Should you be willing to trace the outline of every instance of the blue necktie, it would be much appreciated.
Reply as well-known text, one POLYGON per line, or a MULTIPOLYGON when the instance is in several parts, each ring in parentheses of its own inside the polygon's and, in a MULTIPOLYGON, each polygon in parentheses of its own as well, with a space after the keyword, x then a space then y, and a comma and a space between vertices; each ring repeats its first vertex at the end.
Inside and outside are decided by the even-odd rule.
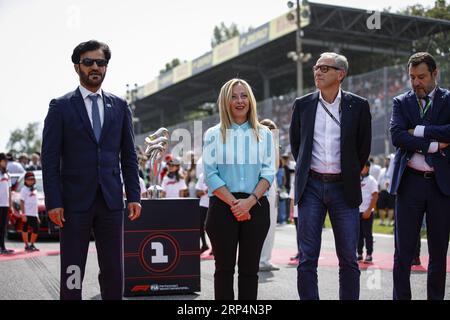
POLYGON ((99 95, 97 94, 92 94, 88 96, 91 99, 92 103, 92 121, 94 134, 98 143, 101 133, 101 124, 99 111, 99 107, 97 102, 99 95))

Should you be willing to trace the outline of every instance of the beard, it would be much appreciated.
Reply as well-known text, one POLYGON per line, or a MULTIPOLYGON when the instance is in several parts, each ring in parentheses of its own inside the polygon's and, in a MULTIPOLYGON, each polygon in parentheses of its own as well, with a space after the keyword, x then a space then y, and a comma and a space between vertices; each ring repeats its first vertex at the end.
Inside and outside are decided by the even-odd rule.
POLYGON ((91 71, 89 74, 84 72, 80 69, 79 72, 80 82, 86 86, 89 87, 100 87, 104 79, 105 74, 100 73, 102 72, 95 71, 91 71))

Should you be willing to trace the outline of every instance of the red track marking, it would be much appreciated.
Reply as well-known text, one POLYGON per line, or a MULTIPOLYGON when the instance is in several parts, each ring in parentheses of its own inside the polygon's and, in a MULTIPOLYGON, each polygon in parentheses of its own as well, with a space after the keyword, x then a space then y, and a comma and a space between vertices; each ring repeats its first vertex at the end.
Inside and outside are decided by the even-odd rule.
MULTIPOLYGON (((363 263, 359 263, 360 269, 365 270, 369 268, 374 269, 389 270, 393 270, 393 254, 383 253, 379 253, 375 252, 373 255, 373 261, 371 264, 363 263)), ((295 251, 288 249, 279 249, 272 252, 272 257, 271 261, 276 264, 283 265, 288 265, 295 266, 298 264, 289 260, 290 257, 295 255, 295 251)), ((338 267, 338 260, 335 252, 331 251, 321 251, 319 262, 319 266, 338 267)), ((428 269, 428 256, 421 256, 422 266, 413 266, 411 271, 420 272, 426 272, 428 269)), ((450 272, 450 257, 447 257, 447 272, 450 272)))

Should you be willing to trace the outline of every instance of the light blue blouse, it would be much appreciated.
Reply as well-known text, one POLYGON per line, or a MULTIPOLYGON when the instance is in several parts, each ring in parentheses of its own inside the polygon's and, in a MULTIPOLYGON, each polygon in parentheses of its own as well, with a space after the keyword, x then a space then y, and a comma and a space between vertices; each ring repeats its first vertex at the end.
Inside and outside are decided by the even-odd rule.
POLYGON ((205 132, 203 150, 203 160, 205 182, 208 186, 208 193, 211 198, 214 191, 220 187, 226 186, 231 193, 238 192, 251 194, 254 190, 260 179, 266 179, 271 185, 275 175, 275 153, 273 137, 271 131, 263 125, 259 130, 260 139, 259 143, 249 123, 246 122, 240 125, 233 123, 231 127, 227 132, 227 137, 225 145, 223 142, 220 130, 220 124, 210 128, 205 132))

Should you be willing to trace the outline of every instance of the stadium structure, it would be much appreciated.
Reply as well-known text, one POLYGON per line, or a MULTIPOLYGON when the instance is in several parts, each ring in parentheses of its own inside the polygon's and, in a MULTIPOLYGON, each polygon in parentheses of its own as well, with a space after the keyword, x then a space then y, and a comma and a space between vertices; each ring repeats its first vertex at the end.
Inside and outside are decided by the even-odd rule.
MULTIPOLYGON (((280 128, 280 144, 284 151, 289 151, 287 131, 289 126, 291 107, 296 95, 297 63, 290 58, 290 52, 296 52, 297 21, 289 20, 287 13, 219 45, 212 50, 191 61, 186 62, 163 74, 146 84, 128 92, 127 96, 134 112, 136 139, 136 145, 142 145, 147 134, 160 127, 193 129, 193 120, 202 120, 202 127, 199 134, 218 121, 216 102, 221 85, 234 76, 245 79, 251 84, 257 100, 260 117, 272 118, 280 128)), ((437 33, 450 34, 450 21, 396 14, 385 12, 379 13, 379 28, 370 28, 367 21, 375 13, 367 10, 308 2, 308 6, 302 6, 301 21, 301 39, 303 52, 312 58, 303 62, 304 93, 313 90, 313 79, 311 69, 321 52, 332 51, 342 53, 348 58, 350 65, 349 75, 343 84, 343 88, 369 98, 373 117, 373 133, 372 154, 386 154, 392 151, 388 130, 391 98, 409 87, 405 65, 408 57, 416 50, 415 45, 417 40, 427 38, 437 33), (386 56, 399 58, 405 64, 398 66, 385 66, 386 56)), ((441 61, 448 67, 447 56, 441 61)), ((450 86, 450 80, 445 78, 445 86, 450 86)))

